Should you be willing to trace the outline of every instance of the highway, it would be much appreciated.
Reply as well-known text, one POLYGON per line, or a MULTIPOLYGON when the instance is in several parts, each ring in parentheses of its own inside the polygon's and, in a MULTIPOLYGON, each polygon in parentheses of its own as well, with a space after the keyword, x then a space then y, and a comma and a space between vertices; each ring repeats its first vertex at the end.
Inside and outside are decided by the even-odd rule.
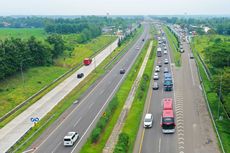
MULTIPOLYGON (((153 127, 149 129, 143 129, 143 122, 140 126, 139 133, 136 142, 136 146, 138 146, 134 148, 134 153, 218 153, 220 152, 218 148, 217 141, 211 122, 206 106, 202 93, 198 75, 197 70, 194 59, 190 59, 190 54, 191 52, 189 44, 185 43, 182 43, 185 53, 182 54, 182 67, 177 67, 169 60, 171 64, 167 65, 163 64, 161 70, 160 75, 160 80, 156 81, 160 84, 160 89, 154 91, 150 89, 146 106, 142 119, 146 112, 152 113, 154 118, 153 127), (173 98, 174 108, 174 114, 176 118, 176 132, 173 134, 163 134, 161 130, 160 123, 160 118, 162 111, 162 99, 167 97, 168 98, 173 98), (169 92, 163 91, 163 87, 162 83, 163 79, 163 69, 166 65, 169 68, 173 75, 173 91, 169 92)), ((168 43, 167 47, 169 55, 165 55, 157 59, 156 61, 162 61, 166 58, 172 59, 172 51, 168 43)), ((153 85, 153 79, 151 83, 153 85)))
POLYGON ((112 69, 111 71, 106 74, 98 84, 93 87, 91 91, 87 94, 80 100, 78 104, 74 104, 74 105, 70 110, 66 112, 49 128, 34 142, 28 150, 31 150, 31 152, 42 153, 69 153, 78 152, 90 134, 97 121, 102 114, 106 107, 109 101, 110 101, 124 79, 135 60, 140 52, 141 49, 146 41, 142 42, 142 38, 148 39, 149 35, 149 25, 144 25, 144 32, 137 41, 128 51, 121 59, 112 69), (66 134, 71 131, 75 131, 80 134, 80 138, 77 142, 73 147, 63 147, 63 139, 66 134), (119 70, 122 68, 126 69, 126 73, 123 75, 119 74, 119 70), (140 47, 140 50, 136 49, 137 46, 140 47))

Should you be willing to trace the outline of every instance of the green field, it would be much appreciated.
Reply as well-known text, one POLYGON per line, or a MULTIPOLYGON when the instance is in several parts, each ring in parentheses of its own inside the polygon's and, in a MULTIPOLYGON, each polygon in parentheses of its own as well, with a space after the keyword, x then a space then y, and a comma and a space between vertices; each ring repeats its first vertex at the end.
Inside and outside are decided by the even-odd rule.
MULTIPOLYGON (((72 67, 76 65, 82 63, 83 58, 91 56, 99 51, 110 43, 116 39, 116 36, 104 36, 102 35, 84 44, 71 44, 74 46, 73 55, 68 57, 64 60, 65 55, 58 58, 55 62, 55 66, 45 67, 41 67, 31 68, 23 73, 24 77, 24 83, 20 72, 12 76, 0 81, 0 118, 5 114, 11 110, 16 106, 37 92, 45 86, 61 75, 72 67)), ((44 39, 45 35, 43 29, 1 29, 6 35, 16 37, 21 34, 22 38, 29 38, 29 35, 34 35, 40 39, 44 39)), ((72 39, 73 39, 73 35, 64 35, 66 44, 72 39)), ((1 37, 4 34, 0 33, 1 37)), ((7 36, 0 38, 4 39, 7 36)))
POLYGON ((27 71, 23 73, 24 78, 24 82, 23 84, 23 79, 20 73, 19 73, 0 82, 0 117, 2 116, 9 111, 29 97, 34 94, 43 87, 51 82, 56 78, 62 74, 67 71, 67 68, 58 67, 54 66, 49 66, 51 67, 40 67, 32 68, 27 71))
MULTIPOLYGON (((205 49, 206 48, 209 46, 213 45, 215 40, 215 39, 220 38, 222 40, 227 41, 225 42, 230 42, 230 36, 218 35, 197 35, 199 36, 195 36, 193 39, 193 43, 195 44, 195 48, 198 52, 200 56, 201 56, 204 61, 206 61, 206 59, 204 55, 205 49)), ((209 68, 211 67, 211 66, 207 61, 206 63, 209 68)))
MULTIPOLYGON (((113 41, 118 37, 114 36, 108 36, 102 35, 90 41, 90 43, 84 44, 77 44, 74 40, 74 36, 73 34, 69 35, 64 35, 64 39, 66 43, 71 45, 74 48, 73 51, 65 51, 64 55, 56 60, 55 61, 55 65, 67 67, 72 67, 82 62, 84 58, 88 57, 96 53, 100 50, 107 44, 111 43, 113 41), (73 43, 70 43, 71 42, 73 43)), ((78 35, 76 34, 74 35, 76 36, 78 35)))
POLYGON ((42 40, 47 37, 46 31, 45 33, 44 29, 40 28, 0 28, 0 40, 4 40, 4 39, 13 37, 16 38, 28 39, 29 38, 32 36, 36 37, 37 39, 42 40))
POLYGON ((169 32, 171 31, 165 26, 163 28, 169 41, 171 48, 173 52, 173 56, 174 62, 176 66, 180 66, 181 64, 181 53, 179 52, 178 51, 176 44, 178 44, 176 37, 171 33, 173 32, 169 32))

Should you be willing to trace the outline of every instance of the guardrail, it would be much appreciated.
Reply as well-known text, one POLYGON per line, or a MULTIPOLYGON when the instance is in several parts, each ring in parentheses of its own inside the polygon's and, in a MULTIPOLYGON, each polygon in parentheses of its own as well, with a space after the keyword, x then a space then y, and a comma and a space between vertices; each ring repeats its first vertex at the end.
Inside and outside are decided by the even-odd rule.
MULTIPOLYGON (((217 135, 221 148, 222 152, 225 153, 225 151, 223 145, 218 129, 216 125, 212 111, 210 107, 209 103, 205 90, 202 78, 200 73, 200 69, 196 59, 195 57, 195 62, 197 69, 197 70, 199 77, 200 82, 202 89, 202 94, 204 95, 207 108, 208 108, 208 111, 211 117, 212 122, 215 129, 215 131, 217 135)), ((191 47, 192 52, 194 52, 192 48, 191 47)), ((199 57, 198 57, 200 61, 201 61, 199 57)), ((207 78, 208 76, 206 72, 207 78)))
POLYGON ((207 76, 210 81, 212 79, 212 75, 206 65, 204 61, 200 55, 194 47, 194 49, 197 55, 203 66, 207 76))
MULTIPOLYGON (((14 149, 14 145, 9 149, 8 150, 6 153, 15 153, 16 152, 25 144, 36 134, 46 125, 48 124, 51 119, 56 115, 54 113, 45 123, 34 132, 31 136, 27 138, 28 139, 21 144, 21 145, 14 149)), ((17 142, 15 144, 19 143, 24 137, 25 135, 33 129, 33 127, 31 127, 17 142)))
MULTIPOLYGON (((33 99, 43 92, 55 83, 69 74, 80 67, 80 66, 84 65, 81 63, 79 64, 78 64, 72 68, 56 79, 54 80, 49 84, 45 86, 40 90, 36 93, 20 104, 18 105, 13 109, 0 118, 0 122, 4 121, 7 118, 11 115, 13 114, 21 108, 27 104, 33 99)), ((116 41, 116 40, 114 41, 109 43, 104 46, 93 53, 90 57, 91 58, 95 56, 99 51, 104 49, 116 41)))
POLYGON ((195 61, 197 68, 198 74, 200 77, 199 76, 201 86, 202 88, 202 92, 205 98, 205 100, 209 113, 211 117, 212 122, 214 127, 219 141, 221 148, 222 152, 225 153, 225 152, 222 141, 219 134, 218 129, 215 122, 212 112, 211 107, 210 109, 209 101, 208 101, 204 86, 203 84, 202 77, 201 78, 199 67, 196 60, 195 61))

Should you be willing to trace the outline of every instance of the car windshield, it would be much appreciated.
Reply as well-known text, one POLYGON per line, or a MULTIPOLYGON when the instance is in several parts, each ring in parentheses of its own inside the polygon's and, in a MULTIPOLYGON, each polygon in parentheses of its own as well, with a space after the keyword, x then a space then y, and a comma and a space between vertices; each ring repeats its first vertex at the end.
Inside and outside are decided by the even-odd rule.
POLYGON ((170 125, 163 124, 162 127, 164 129, 174 129, 174 124, 168 124, 170 125))
POLYGON ((143 121, 147 122, 151 122, 151 120, 152 119, 148 118, 143 121))
POLYGON ((173 125, 174 121, 174 118, 170 117, 166 117, 162 118, 162 120, 163 124, 167 124, 168 126, 168 123, 172 123, 173 125))
POLYGON ((72 141, 68 138, 65 138, 64 141, 72 141))

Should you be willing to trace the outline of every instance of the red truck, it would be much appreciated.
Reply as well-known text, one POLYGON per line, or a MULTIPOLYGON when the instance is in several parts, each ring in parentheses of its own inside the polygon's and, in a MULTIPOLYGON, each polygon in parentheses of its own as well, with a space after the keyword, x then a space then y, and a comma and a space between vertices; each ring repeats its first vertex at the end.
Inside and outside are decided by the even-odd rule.
POLYGON ((85 58, 83 62, 85 66, 90 65, 92 61, 93 60, 89 58, 85 58))

